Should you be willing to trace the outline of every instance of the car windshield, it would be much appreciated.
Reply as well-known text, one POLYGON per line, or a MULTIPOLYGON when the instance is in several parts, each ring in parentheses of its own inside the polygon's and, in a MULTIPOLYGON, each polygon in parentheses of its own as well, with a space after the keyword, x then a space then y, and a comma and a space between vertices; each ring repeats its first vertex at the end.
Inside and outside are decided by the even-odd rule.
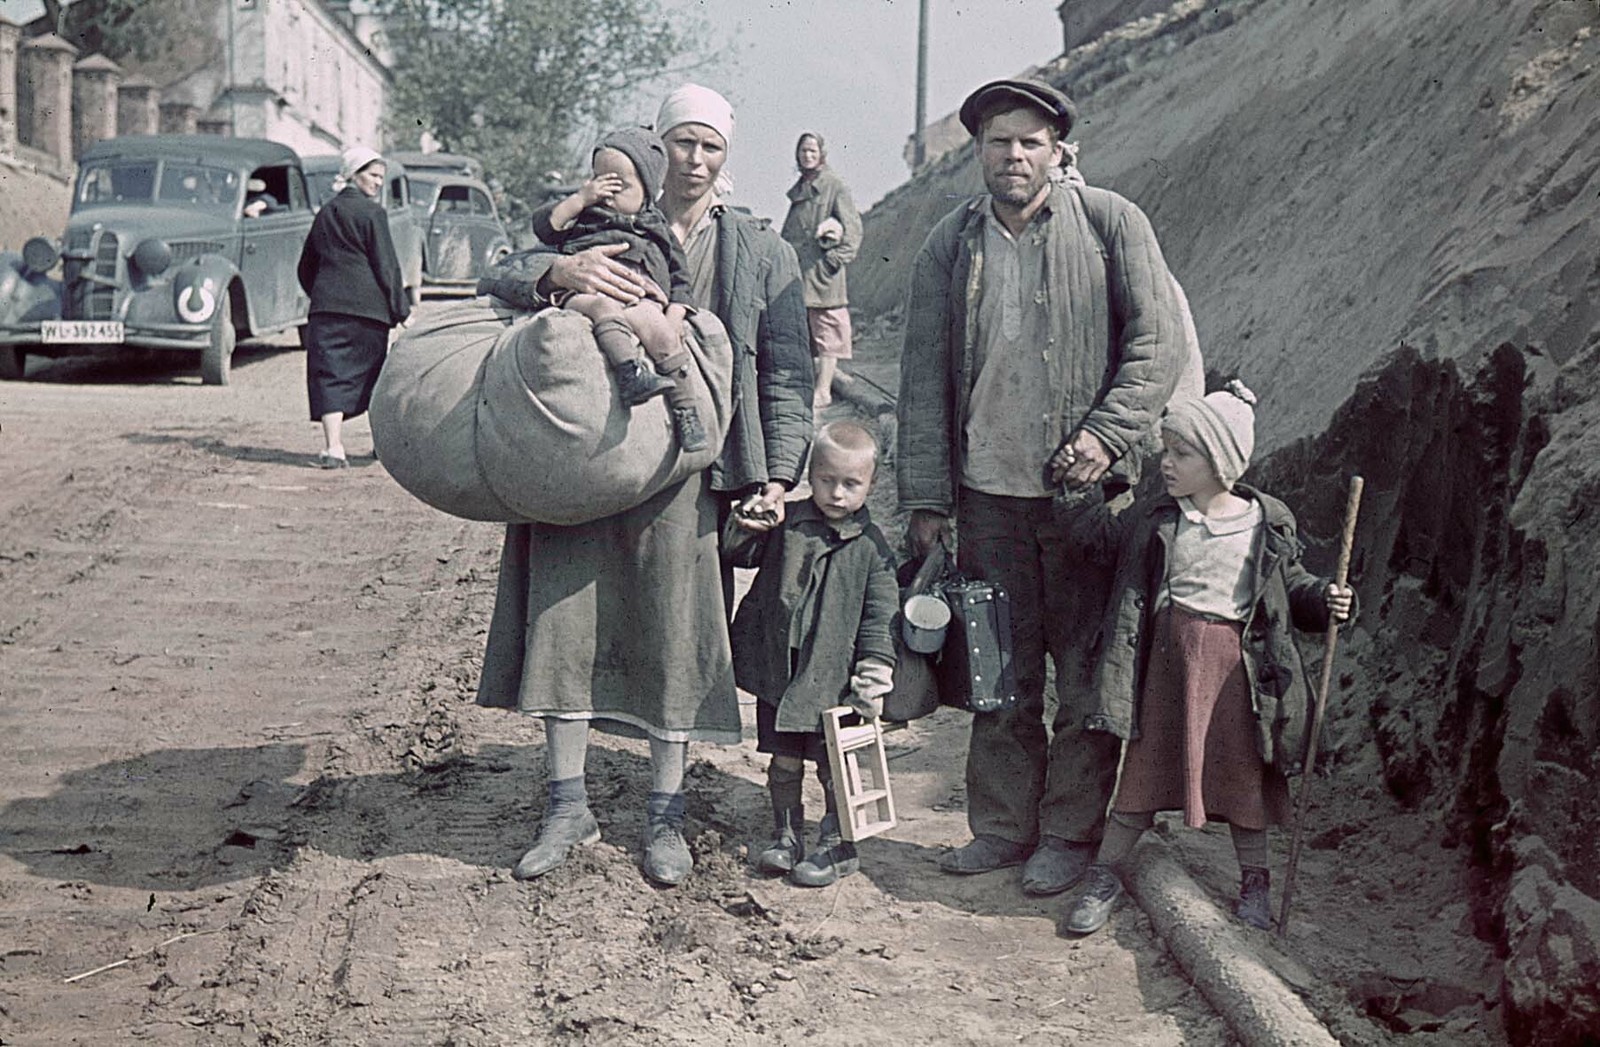
POLYGON ((413 174, 410 178, 411 186, 411 199, 413 204, 426 207, 431 205, 438 183, 431 179, 413 174))
POLYGON ((167 159, 121 159, 89 164, 81 169, 74 209, 127 204, 155 204, 197 208, 229 215, 239 206, 240 177, 237 171, 184 161, 167 159))

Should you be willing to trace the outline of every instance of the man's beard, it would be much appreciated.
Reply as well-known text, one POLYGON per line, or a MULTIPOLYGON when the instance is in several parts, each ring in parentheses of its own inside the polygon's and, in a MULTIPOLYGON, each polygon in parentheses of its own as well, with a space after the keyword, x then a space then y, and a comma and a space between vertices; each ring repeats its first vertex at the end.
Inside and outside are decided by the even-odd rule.
POLYGON ((1037 172, 1024 183, 1016 183, 1000 180, 1006 172, 1002 172, 992 178, 986 177, 986 186, 994 200, 1012 207, 1024 207, 1034 199, 1048 182, 1047 175, 1037 172))

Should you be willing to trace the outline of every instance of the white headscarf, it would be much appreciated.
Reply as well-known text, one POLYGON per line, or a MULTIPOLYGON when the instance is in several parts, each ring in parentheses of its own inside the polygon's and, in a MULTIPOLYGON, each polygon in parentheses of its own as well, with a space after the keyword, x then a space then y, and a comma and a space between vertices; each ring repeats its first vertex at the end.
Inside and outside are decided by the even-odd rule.
MULTIPOLYGON (((682 85, 668 94, 659 108, 655 124, 656 131, 664 137, 673 128, 686 123, 697 123, 711 128, 721 135, 726 146, 731 150, 735 122, 733 109, 727 99, 712 89, 691 83, 682 85)), ((724 168, 719 174, 713 190, 719 197, 729 195, 733 189, 732 175, 724 168)))
POLYGON ((358 144, 345 149, 341 156, 341 167, 333 186, 336 192, 342 190, 359 171, 375 161, 382 162, 383 158, 378 152, 364 145, 358 144))

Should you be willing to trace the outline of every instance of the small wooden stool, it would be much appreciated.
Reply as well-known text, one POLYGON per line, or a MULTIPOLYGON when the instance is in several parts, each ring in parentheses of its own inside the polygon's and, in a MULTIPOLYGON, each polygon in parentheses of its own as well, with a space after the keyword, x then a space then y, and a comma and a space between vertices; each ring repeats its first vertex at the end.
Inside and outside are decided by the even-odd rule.
POLYGON ((842 726, 841 719, 853 713, 852 708, 841 706, 825 710, 823 714, 824 729, 837 806, 839 811, 841 835, 845 841, 857 842, 886 831, 896 824, 893 801, 888 778, 887 757, 882 738, 882 726, 877 719, 854 726, 842 726))

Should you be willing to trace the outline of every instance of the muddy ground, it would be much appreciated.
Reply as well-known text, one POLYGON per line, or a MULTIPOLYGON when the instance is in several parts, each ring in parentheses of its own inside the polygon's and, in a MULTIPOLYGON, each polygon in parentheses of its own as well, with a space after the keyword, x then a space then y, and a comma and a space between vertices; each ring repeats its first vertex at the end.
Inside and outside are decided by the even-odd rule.
MULTIPOLYGON (((943 876, 934 863, 944 847, 964 842, 964 715, 946 710, 889 736, 900 825, 863 846, 863 874, 812 892, 750 875, 744 852, 770 819, 755 744, 692 749, 688 824, 698 868, 679 889, 649 887, 636 867, 647 766, 642 745, 597 735, 587 778, 605 839, 538 883, 518 884, 507 871, 535 832, 545 783, 539 724, 470 703, 494 592, 499 528, 437 514, 400 490, 372 458, 365 420, 351 427, 349 471, 312 469, 319 437, 304 417, 303 356, 286 346, 242 346, 229 388, 203 388, 181 358, 104 357, 32 362, 28 382, 0 384, 0 872, 0 1044, 447 1044, 566 1043, 1229 1044, 1235 1040, 1174 964, 1138 907, 1125 902, 1103 934, 1077 942, 1056 931, 1067 901, 1023 897, 1017 869, 966 879, 943 876)), ((1424 814, 1399 815, 1374 781, 1326 780, 1286 955, 1267 934, 1246 933, 1348 1043, 1490 1044, 1499 1040, 1487 951, 1471 934, 1450 863, 1413 850, 1424 814)), ((1236 883, 1226 832, 1169 833, 1199 882, 1222 902, 1236 883)), ((858 369, 888 385, 887 365, 868 348, 858 369)), ((873 402, 861 386, 833 412, 873 402)))

